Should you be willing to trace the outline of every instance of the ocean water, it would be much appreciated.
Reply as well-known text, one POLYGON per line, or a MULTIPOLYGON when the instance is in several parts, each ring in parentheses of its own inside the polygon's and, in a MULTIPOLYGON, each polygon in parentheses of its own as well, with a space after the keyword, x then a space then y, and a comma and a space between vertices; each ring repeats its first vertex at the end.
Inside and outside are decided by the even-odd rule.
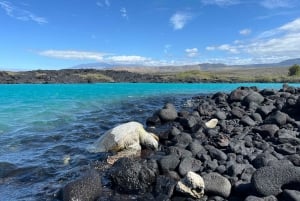
MULTIPOLYGON (((134 120, 145 124, 146 119, 167 102, 173 102, 178 109, 188 100, 197 95, 214 93, 219 91, 228 92, 240 86, 257 86, 261 89, 266 88, 280 89, 283 84, 249 83, 225 84, 221 83, 215 84, 163 84, 141 83, 108 83, 106 84, 64 84, 42 85, 37 84, 0 85, 0 200, 53 200, 53 196, 59 188, 78 176, 81 170, 98 157, 87 152, 86 148, 102 134, 107 130, 120 123, 134 120)), ((300 83, 293 85, 300 87, 300 83)))

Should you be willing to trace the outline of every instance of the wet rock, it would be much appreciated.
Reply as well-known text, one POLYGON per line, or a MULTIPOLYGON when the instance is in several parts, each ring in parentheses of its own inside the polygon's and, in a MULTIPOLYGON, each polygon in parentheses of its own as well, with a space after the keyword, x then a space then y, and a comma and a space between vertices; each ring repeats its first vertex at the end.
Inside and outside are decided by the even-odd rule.
POLYGON ((264 196, 274 195, 276 196, 280 193, 282 192, 282 188, 287 188, 287 186, 291 185, 295 186, 296 185, 300 186, 300 168, 298 167, 287 165, 282 164, 281 166, 267 166, 257 169, 254 173, 252 177, 251 183, 253 187, 257 192, 258 193, 264 196))
POLYGON ((164 121, 173 121, 178 117, 176 109, 174 105, 170 103, 167 103, 164 107, 164 108, 159 111, 158 114, 161 120, 164 121))
POLYGON ((181 176, 185 176, 188 172, 193 171, 191 172, 196 172, 200 170, 202 167, 202 163, 201 161, 191 157, 186 157, 188 158, 185 158, 181 161, 178 169, 181 176))
POLYGON ((11 163, 5 162, 0 162, 0 178, 3 178, 9 176, 9 174, 15 170, 16 168, 17 170, 17 166, 11 163))
POLYGON ((155 114, 151 117, 147 118, 146 123, 147 126, 156 126, 161 124, 161 121, 158 115, 155 114))
POLYGON ((101 185, 101 181, 100 177, 98 173, 94 171, 91 171, 86 175, 79 179, 68 184, 64 187, 62 191, 63 197, 63 201, 70 201, 77 200, 92 201, 96 200, 101 194, 102 187, 101 185))
POLYGON ((139 160, 130 158, 121 158, 112 166, 110 174, 113 182, 118 190, 128 193, 134 193, 139 192, 143 193, 148 191, 151 187, 151 185, 155 182, 158 169, 156 162, 150 161, 143 162, 139 160))
POLYGON ((284 190, 283 192, 280 200, 289 201, 300 201, 300 191, 292 190, 284 190))
POLYGON ((197 198, 198 199, 202 197, 203 197, 204 193, 205 185, 203 180, 201 176, 193 172, 188 172, 186 176, 181 180, 178 182, 176 186, 176 190, 181 193, 185 194, 193 198, 197 198))
POLYGON ((161 158, 158 162, 159 165, 162 171, 163 172, 167 172, 173 170, 175 170, 178 165, 179 165, 180 161, 178 156, 174 154, 170 154, 172 155, 168 155, 161 158))
POLYGON ((203 178, 205 186, 205 193, 209 194, 210 195, 217 195, 221 196, 225 198, 229 197, 229 196, 231 192, 231 185, 228 179, 217 173, 209 173, 205 175, 204 174, 203 178))

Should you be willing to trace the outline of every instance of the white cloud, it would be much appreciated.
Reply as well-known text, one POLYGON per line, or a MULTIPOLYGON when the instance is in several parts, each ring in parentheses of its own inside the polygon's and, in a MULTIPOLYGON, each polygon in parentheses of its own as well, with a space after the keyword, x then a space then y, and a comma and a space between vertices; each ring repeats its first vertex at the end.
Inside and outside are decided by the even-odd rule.
POLYGON ((15 19, 23 21, 31 21, 35 22, 39 24, 45 24, 49 22, 43 17, 40 17, 31 12, 17 7, 11 4, 10 2, 6 1, 0 1, 0 8, 1 8, 5 11, 7 15, 15 19))
POLYGON ((243 29, 238 32, 242 35, 247 35, 251 34, 252 30, 251 32, 251 29, 243 29))
POLYGON ((263 62, 261 63, 266 63, 270 61, 277 62, 283 59, 297 58, 300 54, 300 18, 298 18, 281 26, 264 32, 257 37, 249 41, 239 41, 239 43, 225 44, 218 46, 210 46, 206 47, 206 50, 211 51, 221 50, 229 53, 233 53, 243 55, 254 58, 260 58, 256 60, 263 62))
POLYGON ((152 59, 140 56, 132 55, 134 56, 121 55, 123 56, 112 56, 105 58, 105 60, 113 63, 126 64, 141 64, 151 60, 152 59))
POLYGON ((282 8, 290 8, 295 6, 296 0, 263 0, 261 3, 262 6, 269 9, 282 8))
POLYGON ((121 15, 122 17, 128 19, 128 16, 127 11, 125 7, 124 7, 120 9, 121 15))
POLYGON ((165 45, 164 46, 164 52, 165 54, 169 54, 170 48, 171 50, 172 45, 168 44, 167 44, 165 45))
POLYGON ((183 28, 186 24, 188 21, 192 19, 192 16, 190 14, 182 12, 177 12, 171 16, 170 21, 174 29, 175 30, 179 30, 183 28))
POLYGON ((202 3, 206 5, 211 5, 224 6, 228 6, 238 4, 240 3, 239 0, 201 0, 202 3))
POLYGON ((73 50, 46 50, 38 53, 39 55, 56 58, 63 59, 73 59, 84 60, 88 60, 103 61, 103 57, 108 54, 96 52, 79 51, 73 50))
POLYGON ((196 48, 189 48, 185 49, 185 51, 188 57, 197 57, 198 55, 198 49, 196 48))

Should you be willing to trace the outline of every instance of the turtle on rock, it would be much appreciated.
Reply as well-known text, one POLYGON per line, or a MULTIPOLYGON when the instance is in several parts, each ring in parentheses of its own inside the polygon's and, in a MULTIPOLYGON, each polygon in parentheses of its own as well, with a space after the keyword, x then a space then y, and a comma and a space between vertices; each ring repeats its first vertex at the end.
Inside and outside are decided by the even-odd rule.
POLYGON ((113 152, 118 154, 109 158, 108 159, 107 163, 114 163, 118 158, 137 155, 141 151, 142 147, 149 148, 156 150, 158 149, 158 143, 159 139, 157 135, 150 133, 146 131, 141 123, 136 122, 132 121, 127 123, 121 124, 111 129, 106 132, 92 145, 87 150, 94 153, 103 152, 113 152))

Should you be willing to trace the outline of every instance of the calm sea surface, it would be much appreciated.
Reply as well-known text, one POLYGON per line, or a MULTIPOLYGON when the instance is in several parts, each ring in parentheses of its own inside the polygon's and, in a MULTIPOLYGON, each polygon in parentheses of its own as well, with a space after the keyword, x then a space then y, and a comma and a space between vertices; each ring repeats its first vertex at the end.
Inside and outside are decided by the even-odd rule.
MULTIPOLYGON (((86 151, 86 147, 99 137, 103 132, 120 123, 134 120, 145 124, 146 118, 152 115, 154 111, 160 108, 167 102, 173 102, 178 108, 193 96, 203 94, 214 93, 219 91, 228 92, 240 86, 257 86, 261 89, 266 88, 272 88, 277 89, 281 88, 282 84, 247 83, 239 84, 170 84, 111 83, 107 84, 81 84, 33 85, 29 84, 11 85, 0 85, 0 200, 52 200, 52 196, 56 190, 77 176, 80 168, 89 164, 96 157, 86 151)), ((293 85, 300 87, 300 83, 293 85)))

